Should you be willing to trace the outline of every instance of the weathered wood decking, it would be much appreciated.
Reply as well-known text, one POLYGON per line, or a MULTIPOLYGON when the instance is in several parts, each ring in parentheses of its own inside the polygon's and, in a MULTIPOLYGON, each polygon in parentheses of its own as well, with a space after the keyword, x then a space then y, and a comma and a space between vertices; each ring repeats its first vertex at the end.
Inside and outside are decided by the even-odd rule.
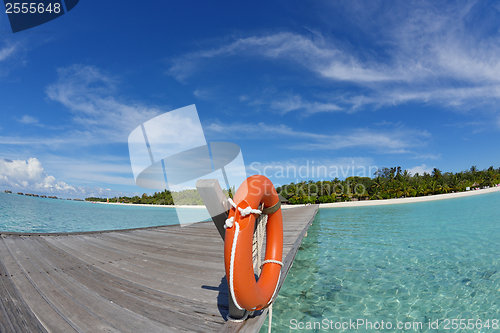
MULTIPOLYGON (((50 235, 21 235, 1 233, 0 246, 0 332, 211 332, 253 332, 258 331, 265 318, 265 311, 261 316, 249 319, 244 324, 226 323, 225 319, 228 312, 228 294, 223 261, 223 243, 213 223, 207 222, 182 227, 170 226, 123 231, 50 235)), ((302 240, 318 209, 317 205, 284 210, 284 265, 282 276, 283 282, 302 240)))

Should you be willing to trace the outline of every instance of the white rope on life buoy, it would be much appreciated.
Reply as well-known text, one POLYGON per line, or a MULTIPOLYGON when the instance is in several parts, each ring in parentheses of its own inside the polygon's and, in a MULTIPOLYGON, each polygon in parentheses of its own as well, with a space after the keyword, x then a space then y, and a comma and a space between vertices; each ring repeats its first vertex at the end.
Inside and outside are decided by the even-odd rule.
POLYGON ((224 227, 225 229, 230 228, 233 226, 234 218, 235 217, 231 217, 231 218, 226 219, 224 227))
MULTIPOLYGON (((256 214, 262 214, 261 210, 251 208, 250 206, 243 209, 241 207, 237 207, 237 206, 231 198, 227 198, 228 202, 230 203, 232 207, 236 208, 240 211, 240 215, 243 217, 253 213, 256 214)), ((224 226, 226 229, 232 227, 234 222, 234 217, 232 217, 227 219, 224 226)))
POLYGON ((257 209, 254 209, 249 206, 244 209, 240 207, 237 207, 236 203, 230 198, 228 198, 228 202, 236 209, 237 208, 240 212, 241 216, 244 217, 252 213, 257 214, 262 214, 262 211, 257 209))
POLYGON ((235 234, 233 242, 231 251, 230 264, 230 274, 229 279, 230 285, 229 283, 231 297, 232 297, 234 304, 239 310, 244 310, 238 303, 235 296, 234 291, 233 281, 234 267, 234 260, 235 254, 238 235, 239 229, 239 225, 236 221, 235 224, 235 234))
MULTIPOLYGON (((240 310, 245 310, 238 303, 235 296, 233 283, 234 265, 234 261, 237 242, 239 230, 239 223, 234 221, 234 217, 226 219, 224 227, 226 228, 231 228, 235 225, 235 232, 231 251, 230 262, 230 267, 229 286, 230 292, 234 305, 240 310)), ((228 202, 230 203, 232 207, 239 210, 242 217, 244 217, 250 214, 262 214, 262 210, 254 209, 249 206, 244 209, 237 207, 236 203, 230 198, 228 198, 228 202)), ((269 332, 271 332, 272 318, 272 302, 276 293, 278 289, 279 282, 281 275, 280 271, 278 278, 278 282, 271 298, 268 303, 268 306, 270 303, 269 314, 269 332)), ((273 263, 278 264, 283 268, 283 262, 276 260, 268 259, 263 262, 259 265, 260 270, 266 263, 273 263)), ((227 319, 236 322, 241 322, 247 319, 248 315, 248 312, 246 312, 244 317, 240 319, 231 318, 228 314, 227 319)), ((263 239, 258 239, 258 242, 262 242, 263 239)))
POLYGON ((262 267, 265 264, 270 263, 274 263, 279 264, 282 268, 283 266, 283 262, 275 260, 267 259, 269 260, 265 260, 260 266, 262 267))

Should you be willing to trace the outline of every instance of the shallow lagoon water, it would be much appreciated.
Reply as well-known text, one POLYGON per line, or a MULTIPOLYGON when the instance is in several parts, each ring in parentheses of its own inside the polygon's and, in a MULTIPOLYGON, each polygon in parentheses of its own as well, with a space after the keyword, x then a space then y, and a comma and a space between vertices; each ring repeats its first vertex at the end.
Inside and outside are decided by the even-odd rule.
MULTIPOLYGON (((175 224, 179 224, 175 208, 171 207, 151 207, 127 205, 117 205, 95 204, 88 202, 83 202, 21 196, 22 195, 0 193, 0 231, 9 232, 70 232, 95 231, 125 229, 175 224)), ((194 208, 182 208, 187 215, 192 215, 193 222, 200 221, 199 214, 206 210, 194 208)))
MULTIPOLYGON (((500 192, 476 196, 411 204, 348 208, 320 209, 298 253, 292 268, 273 308, 273 332, 342 332, 346 331, 359 332, 480 332, 499 331, 500 307, 500 192), (359 320, 372 323, 391 322, 393 329, 370 329, 363 326, 345 329, 325 328, 324 321, 328 321, 329 325, 359 320), (473 319, 474 329, 452 329, 452 319, 473 319), (421 329, 397 330, 398 323, 422 323, 421 329), (478 329, 477 319, 484 324, 488 321, 490 328, 478 329), (437 331, 428 327, 437 320, 439 324, 437 331), (317 329, 306 329, 307 323, 316 324, 317 329)), ((173 224, 179 223, 174 208, 91 204, 91 203, 28 197, 0 193, 0 230, 15 232, 65 232, 121 229, 173 224)), ((267 322, 260 332, 267 332, 267 322)), ((198 210, 190 209, 195 217, 198 210)))
MULTIPOLYGON (((500 192, 490 194, 428 202, 383 206, 327 209, 320 209, 302 244, 291 270, 273 308, 273 332, 377 332, 492 332, 500 330, 500 192), (364 320, 364 325, 343 329, 338 323, 364 320), (472 320, 468 329, 460 329, 460 319, 472 320), (374 328, 384 320, 384 328, 374 328), (402 328, 406 324, 408 329, 397 329, 398 321, 402 328), (365 325, 369 322, 376 326, 365 325), (388 329, 388 321, 392 327, 388 329)), ((260 332, 267 332, 267 321, 260 332)))

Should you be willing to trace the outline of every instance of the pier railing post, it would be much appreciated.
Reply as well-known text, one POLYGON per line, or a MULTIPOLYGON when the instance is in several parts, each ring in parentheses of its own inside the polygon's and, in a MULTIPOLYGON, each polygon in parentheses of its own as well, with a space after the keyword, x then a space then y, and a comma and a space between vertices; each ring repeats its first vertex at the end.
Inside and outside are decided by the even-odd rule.
MULTIPOLYGON (((223 240, 225 239, 225 230, 224 226, 225 222, 228 217, 228 213, 230 206, 226 196, 223 192, 221 187, 217 179, 201 179, 197 181, 196 186, 201 197, 217 229, 223 240)), ((230 291, 228 294, 229 316, 235 319, 240 319, 245 316, 246 310, 240 310, 235 306, 230 291)))
POLYGON ((227 218, 230 205, 227 198, 223 192, 217 179, 201 179, 197 181, 196 186, 203 202, 207 209, 217 229, 223 240, 225 239, 225 230, 224 225, 227 218))

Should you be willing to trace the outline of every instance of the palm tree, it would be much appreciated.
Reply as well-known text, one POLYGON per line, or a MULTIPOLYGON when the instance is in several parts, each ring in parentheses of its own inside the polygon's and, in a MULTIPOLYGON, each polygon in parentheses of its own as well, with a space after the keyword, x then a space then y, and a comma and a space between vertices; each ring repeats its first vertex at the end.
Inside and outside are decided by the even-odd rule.
POLYGON ((451 186, 451 190, 456 190, 458 189, 459 181, 459 177, 455 174, 454 174, 450 176, 449 181, 449 182, 451 186))
POLYGON ((430 184, 430 188, 432 192, 432 194, 437 194, 435 193, 441 189, 441 185, 435 180, 431 180, 430 184))
POLYGON ((391 167, 390 170, 389 175, 389 179, 391 183, 393 181, 395 177, 395 173, 397 169, 393 167, 391 167))
POLYGON ((375 179, 373 184, 371 188, 375 190, 376 192, 377 190, 379 191, 383 189, 383 178, 379 176, 378 175, 376 179, 375 179))
POLYGON ((449 187, 447 183, 443 183, 442 187, 441 188, 444 193, 447 193, 451 191, 451 188, 449 187))
POLYGON ((432 177, 436 179, 438 179, 442 177, 442 173, 438 168, 434 168, 432 172, 432 177))
POLYGON ((401 181, 401 186, 400 191, 402 195, 402 196, 407 197, 411 196, 410 195, 410 191, 414 189, 409 185, 407 181, 403 181, 402 183, 401 181))
POLYGON ((484 184, 487 186, 495 186, 494 176, 495 178, 495 176, 493 171, 487 171, 487 174, 485 175, 484 184))
POLYGON ((473 178, 473 182, 479 185, 481 185, 483 183, 483 179, 477 172, 473 178))
POLYGON ((415 189, 416 191, 416 195, 419 196, 423 196, 427 194, 426 190, 426 186, 425 183, 419 182, 421 183, 418 183, 415 189))
POLYGON ((370 196, 370 200, 382 200, 383 198, 380 194, 380 192, 375 192, 370 196))

